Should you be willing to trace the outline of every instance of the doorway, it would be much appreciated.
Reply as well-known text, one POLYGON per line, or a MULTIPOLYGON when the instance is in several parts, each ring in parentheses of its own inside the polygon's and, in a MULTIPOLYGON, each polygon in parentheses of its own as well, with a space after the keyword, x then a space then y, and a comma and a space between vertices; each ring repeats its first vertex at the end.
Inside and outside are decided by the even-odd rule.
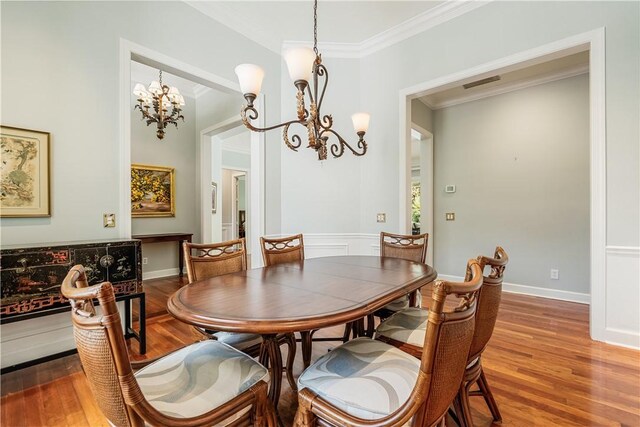
MULTIPOLYGON (((412 100, 468 83, 490 79, 495 75, 524 68, 582 52, 588 52, 588 78, 589 154, 589 226, 588 247, 590 294, 582 294, 586 304, 590 302, 590 325, 591 337, 596 340, 604 340, 606 332, 605 304, 606 202, 605 198, 606 168, 605 101, 605 56, 604 29, 598 29, 512 55, 495 61, 418 84, 400 91, 400 147, 399 180, 400 184, 399 211, 399 228, 402 233, 411 231, 410 199, 411 168, 410 143, 412 100)), ((444 186, 436 191, 446 191, 444 186)), ((521 292, 528 293, 525 288, 521 292)))

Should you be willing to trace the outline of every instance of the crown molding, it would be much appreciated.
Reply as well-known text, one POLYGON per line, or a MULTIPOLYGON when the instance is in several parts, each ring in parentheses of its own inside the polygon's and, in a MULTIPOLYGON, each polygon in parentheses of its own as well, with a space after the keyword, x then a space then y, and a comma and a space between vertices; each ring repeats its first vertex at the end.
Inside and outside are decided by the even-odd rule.
POLYGON ((196 99, 212 90, 212 89, 206 86, 200 84, 196 84, 193 89, 193 94, 196 99))
MULTIPOLYGON (((400 42, 422 32, 474 10, 489 3, 494 0, 446 0, 441 4, 430 9, 358 43, 318 42, 318 48, 324 57, 333 58, 348 58, 355 59, 364 57, 400 42)), ((219 10, 214 18, 200 1, 183 0, 189 5, 209 17, 213 19, 264 47, 276 53, 280 54, 283 49, 302 46, 312 46, 312 41, 284 41, 280 43, 268 34, 258 33, 253 29, 247 27, 246 22, 239 17, 224 10, 219 10)))
MULTIPOLYGON (((476 9, 489 3, 494 0, 468 0, 456 1, 448 0, 441 4, 363 41, 358 43, 318 42, 318 49, 323 56, 329 58, 345 58, 356 59, 364 57, 398 43, 411 37, 476 9)), ((307 47, 312 46, 312 41, 283 41, 282 50, 295 47, 307 47)))
POLYGON ((441 4, 395 26, 359 43, 360 57, 364 57, 407 39, 436 26, 449 21, 474 10, 491 2, 493 0, 472 0, 454 1, 448 0, 441 4))
POLYGON ((436 110, 486 98, 551 82, 584 74, 589 72, 589 64, 584 64, 562 70, 547 73, 534 77, 511 82, 493 88, 489 88, 482 91, 437 103, 429 102, 423 97, 418 99, 433 110, 436 110))
POLYGON ((245 147, 247 148, 225 141, 224 140, 221 144, 221 150, 224 151, 237 153, 241 154, 250 155, 251 153, 250 147, 245 147))

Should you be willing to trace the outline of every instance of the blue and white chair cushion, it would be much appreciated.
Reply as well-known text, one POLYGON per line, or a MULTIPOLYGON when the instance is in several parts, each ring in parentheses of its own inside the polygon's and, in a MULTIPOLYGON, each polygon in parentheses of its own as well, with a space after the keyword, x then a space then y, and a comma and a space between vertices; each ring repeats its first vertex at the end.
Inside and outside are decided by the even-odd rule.
POLYGON ((378 325, 376 332, 376 337, 381 336, 392 339, 396 341, 405 343, 420 347, 424 345, 428 315, 428 310, 417 308, 407 308, 393 314, 378 325))
MULTIPOLYGON (((413 345, 419 348, 423 346, 426 333, 426 327, 428 316, 428 310, 417 308, 409 308, 398 312, 381 322, 376 330, 375 337, 384 337, 392 339, 396 341, 413 345)), ((479 360, 478 356, 467 365, 467 369, 471 368, 479 360)))
POLYGON ((379 419, 397 410, 409 397, 416 383, 420 364, 419 360, 388 344, 368 338, 361 337, 341 345, 319 359, 302 373, 298 381, 298 389, 308 388, 336 407, 354 416, 365 419, 379 419))
MULTIPOLYGON (((219 341, 208 340, 199 342, 177 351, 137 371, 135 376, 145 397, 154 408, 168 416, 183 418, 198 416, 222 405, 262 380, 269 382, 268 370, 249 356, 219 341)), ((245 414, 250 408, 235 414, 220 425, 227 425, 245 414)))
MULTIPOLYGON (((409 308, 409 295, 404 295, 406 296, 401 297, 384 306, 384 309, 391 311, 396 312, 409 308)), ((417 295, 417 306, 421 308, 421 304, 422 296, 420 290, 418 290, 417 295)))
POLYGON ((262 343, 262 336, 258 334, 244 333, 216 332, 212 334, 217 338, 217 341, 227 344, 236 349, 240 350, 244 350, 248 348, 262 343))

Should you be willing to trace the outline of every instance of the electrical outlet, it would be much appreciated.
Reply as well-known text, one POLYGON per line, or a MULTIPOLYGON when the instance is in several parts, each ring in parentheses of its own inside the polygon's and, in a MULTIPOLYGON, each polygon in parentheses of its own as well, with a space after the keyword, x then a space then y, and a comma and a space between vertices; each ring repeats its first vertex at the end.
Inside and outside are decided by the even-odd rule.
POLYGON ((147 257, 143 257, 142 260, 142 264, 144 265, 148 264, 148 259, 147 257))
POLYGON ((445 214, 446 221, 455 221, 455 213, 451 212, 449 212, 445 214))
POLYGON ((116 221, 115 214, 111 213, 106 213, 104 214, 103 215, 103 227, 108 228, 112 228, 116 226, 116 221))
POLYGON ((386 213, 378 213, 377 216, 377 222, 380 223, 385 223, 386 221, 386 213))
POLYGON ((559 278, 559 270, 557 269, 551 269, 550 272, 550 278, 554 280, 558 280, 559 278))

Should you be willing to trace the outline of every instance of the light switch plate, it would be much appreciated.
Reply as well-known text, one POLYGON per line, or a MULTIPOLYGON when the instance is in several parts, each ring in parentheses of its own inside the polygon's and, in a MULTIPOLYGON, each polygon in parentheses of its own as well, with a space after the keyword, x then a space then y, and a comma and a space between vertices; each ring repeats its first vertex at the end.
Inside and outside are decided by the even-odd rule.
POLYGON ((103 215, 103 226, 106 228, 112 228, 116 226, 116 221, 115 214, 111 213, 106 213, 104 214, 103 215))
POLYGON ((446 221, 455 221, 455 213, 451 212, 445 213, 446 221))
POLYGON ((377 222, 380 223, 385 223, 386 221, 386 213, 378 213, 377 216, 377 222))

